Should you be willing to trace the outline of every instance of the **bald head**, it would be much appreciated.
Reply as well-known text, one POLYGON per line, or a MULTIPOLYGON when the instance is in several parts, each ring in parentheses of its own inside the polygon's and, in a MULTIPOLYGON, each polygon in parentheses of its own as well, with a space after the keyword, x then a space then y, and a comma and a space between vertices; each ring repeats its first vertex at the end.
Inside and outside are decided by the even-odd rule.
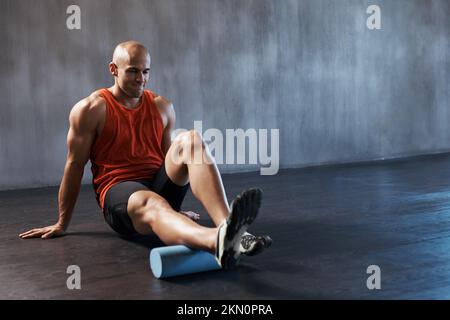
POLYGON ((114 63, 119 67, 132 63, 135 60, 149 59, 150 61, 150 56, 147 49, 144 45, 139 42, 135 41, 127 41, 117 45, 114 51, 112 61, 114 63))
POLYGON ((149 78, 150 62, 150 56, 145 46, 136 41, 129 41, 118 44, 114 51, 112 61, 109 65, 110 73, 114 76, 115 82, 115 88, 128 96, 132 98, 139 98, 143 94, 144 88, 149 78))

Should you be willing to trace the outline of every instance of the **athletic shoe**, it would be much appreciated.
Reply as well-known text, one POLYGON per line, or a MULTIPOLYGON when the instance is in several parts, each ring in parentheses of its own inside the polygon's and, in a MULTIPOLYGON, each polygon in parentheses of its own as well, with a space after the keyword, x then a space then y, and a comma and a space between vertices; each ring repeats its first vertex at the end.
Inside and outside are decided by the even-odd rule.
POLYGON ((218 262, 223 269, 230 269, 236 266, 239 259, 240 253, 241 238, 256 217, 261 204, 262 190, 253 188, 244 191, 233 200, 231 207, 231 212, 227 219, 219 226, 218 231, 216 249, 215 255, 218 262))

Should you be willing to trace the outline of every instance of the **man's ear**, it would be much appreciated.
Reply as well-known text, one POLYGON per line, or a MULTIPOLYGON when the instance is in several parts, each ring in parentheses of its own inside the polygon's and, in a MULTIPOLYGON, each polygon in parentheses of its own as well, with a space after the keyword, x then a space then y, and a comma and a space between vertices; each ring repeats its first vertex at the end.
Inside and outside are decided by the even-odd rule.
POLYGON ((109 67, 110 73, 115 77, 119 76, 118 75, 118 68, 116 64, 114 62, 110 62, 109 67))

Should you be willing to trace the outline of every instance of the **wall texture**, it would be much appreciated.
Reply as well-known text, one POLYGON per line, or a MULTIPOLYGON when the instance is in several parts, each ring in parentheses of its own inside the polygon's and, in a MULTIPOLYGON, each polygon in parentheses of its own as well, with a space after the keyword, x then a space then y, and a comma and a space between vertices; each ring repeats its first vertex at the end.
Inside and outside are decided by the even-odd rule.
MULTIPOLYGON (((76 102, 98 88, 112 85, 107 66, 114 46, 119 42, 130 39, 140 40, 149 47, 152 57, 151 79, 149 87, 172 100, 177 111, 177 127, 190 128, 195 120, 203 120, 203 128, 258 128, 280 128, 280 167, 290 167, 347 162, 450 151, 449 109, 450 49, 450 2, 446 0, 401 0, 397 1, 325 0, 160 0, 156 1, 138 0, 117 1, 113 0, 1 0, 0 5, 1 74, 0 165, 0 189, 8 189, 59 184, 65 161, 69 110, 76 102), (381 7, 382 30, 370 30, 366 27, 367 7, 373 3, 381 7), (66 25, 66 9, 72 3, 81 7, 81 30, 67 30, 66 25)), ((259 165, 222 165, 222 171, 257 170, 259 165)), ((88 164, 83 182, 89 183, 91 178, 88 164)))

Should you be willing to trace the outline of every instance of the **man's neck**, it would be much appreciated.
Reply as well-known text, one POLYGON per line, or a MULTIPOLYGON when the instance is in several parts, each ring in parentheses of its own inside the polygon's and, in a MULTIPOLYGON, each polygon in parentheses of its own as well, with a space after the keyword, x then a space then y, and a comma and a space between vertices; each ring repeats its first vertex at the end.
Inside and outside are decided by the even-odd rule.
POLYGON ((117 85, 115 85, 107 89, 113 94, 113 95, 118 102, 129 108, 133 108, 137 106, 139 104, 140 98, 135 98, 127 96, 117 85))

